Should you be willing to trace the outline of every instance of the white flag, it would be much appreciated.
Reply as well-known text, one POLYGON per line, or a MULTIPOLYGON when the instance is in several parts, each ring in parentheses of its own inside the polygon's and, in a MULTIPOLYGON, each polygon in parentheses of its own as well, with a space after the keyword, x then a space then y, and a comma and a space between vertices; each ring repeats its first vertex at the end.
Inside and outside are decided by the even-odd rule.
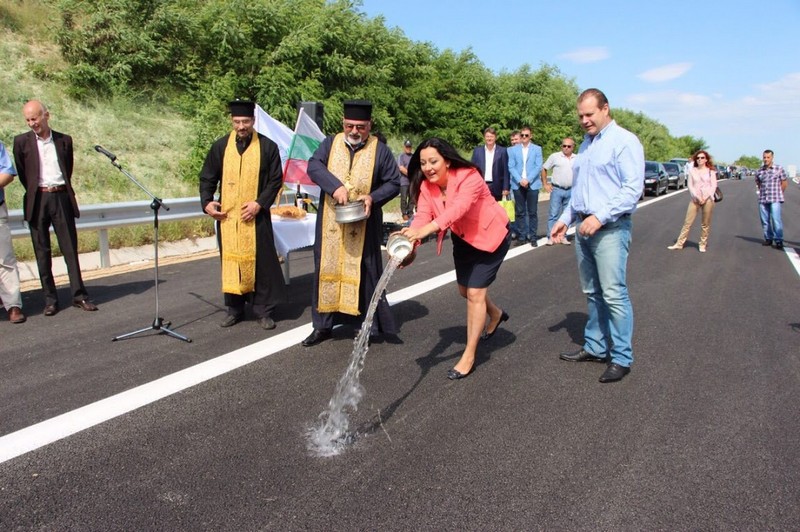
POLYGON ((273 118, 267 113, 257 103, 255 111, 255 128, 257 132, 267 137, 278 145, 281 161, 281 167, 284 168, 288 158, 289 150, 295 133, 287 126, 273 118))

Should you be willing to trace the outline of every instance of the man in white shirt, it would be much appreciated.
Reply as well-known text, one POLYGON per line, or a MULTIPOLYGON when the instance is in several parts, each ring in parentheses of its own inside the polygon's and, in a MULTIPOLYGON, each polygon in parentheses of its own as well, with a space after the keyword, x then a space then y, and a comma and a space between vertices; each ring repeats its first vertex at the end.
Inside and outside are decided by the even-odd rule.
POLYGON ((492 127, 487 127, 484 131, 484 135, 485 145, 474 148, 471 160, 482 172, 484 179, 494 198, 498 201, 507 197, 510 192, 510 186, 508 168, 508 161, 506 148, 496 144, 496 130, 492 127))
POLYGON ((52 225, 66 264, 70 283, 72 305, 86 311, 96 311, 97 307, 90 301, 82 279, 78 256, 78 244, 75 220, 80 214, 71 182, 73 166, 73 145, 71 136, 51 130, 49 123, 49 112, 42 102, 32 99, 23 106, 23 114, 30 131, 15 137, 13 150, 16 167, 21 183, 25 189, 23 204, 24 219, 28 222, 45 300, 44 316, 54 316, 59 310, 59 306, 55 282, 51 267, 52 259, 50 239, 50 229, 52 225))
MULTIPOLYGON (((571 196, 571 191, 573 180, 572 162, 575 157, 575 141, 568 137, 562 140, 561 151, 551 154, 543 165, 542 172, 542 179, 543 187, 550 195, 548 223, 548 240, 546 245, 551 246, 554 242, 549 236, 553 226, 569 203, 571 196), (552 170, 552 175, 549 183, 547 177, 548 170, 552 170)), ((570 241, 565 238, 561 243, 569 245, 570 241)))

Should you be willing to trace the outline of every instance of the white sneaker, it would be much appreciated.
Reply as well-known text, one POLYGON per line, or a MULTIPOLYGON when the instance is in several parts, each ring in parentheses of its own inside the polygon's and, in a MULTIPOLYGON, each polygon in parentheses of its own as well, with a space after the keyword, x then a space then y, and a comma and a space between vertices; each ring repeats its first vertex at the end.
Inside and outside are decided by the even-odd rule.
POLYGON ((571 242, 565 237, 562 241, 561 243, 564 245, 571 245, 571 242))
POLYGON ((672 250, 679 250, 683 249, 683 246, 678 244, 675 244, 668 246, 667 249, 672 250))
POLYGON ((546 246, 550 246, 554 245, 554 243, 552 239, 548 238, 547 243, 546 241, 546 246))
POLYGON ((706 246, 704 245, 700 245, 699 248, 699 252, 704 253, 706 252, 706 246))

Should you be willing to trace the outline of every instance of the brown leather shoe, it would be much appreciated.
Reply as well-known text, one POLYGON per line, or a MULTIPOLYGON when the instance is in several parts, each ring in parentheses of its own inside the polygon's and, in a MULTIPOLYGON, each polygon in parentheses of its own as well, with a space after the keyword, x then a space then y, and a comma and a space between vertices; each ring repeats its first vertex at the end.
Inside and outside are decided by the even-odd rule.
POLYGON ((73 307, 80 308, 85 311, 97 311, 98 307, 90 301, 86 299, 79 301, 73 301, 73 307))
POLYGON ((27 318, 19 307, 11 307, 8 312, 9 319, 11 323, 17 324, 25 322, 27 318))
POLYGON ((44 312, 43 312, 45 316, 53 316, 58 313, 59 309, 58 305, 56 304, 49 304, 44 307, 44 312))

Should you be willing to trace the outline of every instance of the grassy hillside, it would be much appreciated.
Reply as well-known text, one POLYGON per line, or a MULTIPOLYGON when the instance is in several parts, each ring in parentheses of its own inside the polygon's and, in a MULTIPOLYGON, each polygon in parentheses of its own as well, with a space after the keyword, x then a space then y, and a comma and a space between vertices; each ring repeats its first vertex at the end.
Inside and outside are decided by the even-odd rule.
MULTIPOLYGON (((152 96, 88 100, 78 100, 70 96, 63 81, 66 65, 53 38, 58 16, 56 0, 0 0, 0 98, 0 138, 10 153, 14 136, 29 131, 21 114, 23 104, 30 99, 39 99, 49 107, 51 128, 71 135, 74 141, 75 163, 73 183, 81 205, 149 199, 146 195, 93 148, 100 145, 116 154, 121 165, 156 195, 164 199, 197 196, 197 175, 183 175, 195 133, 191 120, 167 104, 153 101, 152 96)), ((191 222, 161 223, 160 234, 162 241, 214 234, 210 218, 191 222)), ((152 229, 149 225, 110 230, 110 246, 115 247, 145 244, 151 241, 152 229)), ((16 181, 6 188, 6 197, 10 210, 22 208, 23 187, 16 181)), ((79 236, 80 252, 98 250, 97 233, 83 231, 79 236)), ((30 240, 21 238, 13 243, 19 260, 31 260, 33 256, 30 240)), ((401 150, 401 139, 389 139, 390 147, 398 154, 401 150)), ((399 212, 399 201, 396 197, 383 210, 399 212)))
MULTIPOLYGON (((74 184, 80 204, 88 204, 149 199, 103 156, 93 149, 98 143, 116 154, 121 165, 155 194, 163 198, 189 197, 197 195, 196 179, 192 176, 180 176, 181 163, 188 155, 191 138, 190 122, 171 108, 153 102, 119 99, 100 101, 76 101, 67 95, 59 78, 65 64, 51 37, 53 13, 40 1, 0 0, 0 91, 0 139, 10 153, 14 136, 28 130, 21 113, 22 106, 29 99, 41 99, 49 108, 52 128, 69 134, 74 138, 75 154, 74 184)), ((211 223, 205 222, 164 224, 161 234, 165 239, 207 234, 211 223)), ((132 245, 146 242, 151 231, 148 227, 115 230, 110 236, 113 245, 132 245)), ((6 196, 10 209, 21 209, 23 190, 17 181, 6 188, 6 196)), ((18 257, 22 260, 33 258, 28 239, 17 239, 14 244, 18 257)), ((81 251, 96 250, 98 237, 92 233, 81 233, 81 251)))
MULTIPOLYGON (((75 149, 74 183, 81 204, 136 199, 140 192, 105 158, 94 151, 94 145, 100 144, 116 154, 123 166, 161 197, 178 197, 196 194, 196 188, 190 181, 179 176, 179 165, 188 152, 190 141, 190 123, 175 111, 155 103, 124 100, 78 102, 68 97, 58 79, 64 65, 56 46, 52 44, 46 20, 52 20, 52 13, 47 13, 38 2, 25 2, 2 0, 0 5, 0 69, 4 74, 0 81, 0 140, 10 147, 14 136, 28 130, 20 111, 24 102, 31 98, 41 99, 50 109, 52 128, 73 136, 75 149)), ((12 186, 8 192, 11 208, 21 208, 21 187, 12 186)))

